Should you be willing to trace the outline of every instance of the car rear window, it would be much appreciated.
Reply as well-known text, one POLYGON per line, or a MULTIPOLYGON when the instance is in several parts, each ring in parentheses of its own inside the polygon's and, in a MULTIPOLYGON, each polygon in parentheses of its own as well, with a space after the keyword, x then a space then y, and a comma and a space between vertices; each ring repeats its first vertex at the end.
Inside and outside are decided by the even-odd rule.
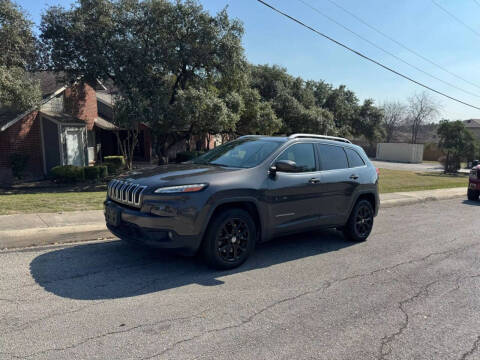
POLYGON ((365 165, 365 163, 361 157, 355 150, 347 148, 345 148, 345 151, 347 155, 348 161, 350 168, 356 167, 360 167, 365 165))
POLYGON ((328 145, 321 144, 317 144, 319 152, 321 170, 327 170, 344 169, 349 167, 346 154, 343 148, 344 147, 328 145))

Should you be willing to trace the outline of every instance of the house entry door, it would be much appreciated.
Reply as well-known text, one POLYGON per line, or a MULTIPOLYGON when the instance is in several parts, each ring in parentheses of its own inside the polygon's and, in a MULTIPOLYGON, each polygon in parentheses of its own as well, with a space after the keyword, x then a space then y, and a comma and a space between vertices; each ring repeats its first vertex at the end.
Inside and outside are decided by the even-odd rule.
POLYGON ((85 155, 84 132, 83 128, 68 128, 65 130, 66 152, 66 161, 68 165, 84 166, 85 162, 84 159, 85 155))

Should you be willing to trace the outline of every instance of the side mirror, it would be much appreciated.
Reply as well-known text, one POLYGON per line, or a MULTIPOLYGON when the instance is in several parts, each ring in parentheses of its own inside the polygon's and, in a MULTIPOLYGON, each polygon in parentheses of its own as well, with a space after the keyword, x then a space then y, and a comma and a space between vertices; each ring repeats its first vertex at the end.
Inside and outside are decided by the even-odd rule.
POLYGON ((298 172, 298 168, 296 162, 289 160, 280 160, 281 161, 277 161, 275 164, 276 171, 285 172, 298 172))

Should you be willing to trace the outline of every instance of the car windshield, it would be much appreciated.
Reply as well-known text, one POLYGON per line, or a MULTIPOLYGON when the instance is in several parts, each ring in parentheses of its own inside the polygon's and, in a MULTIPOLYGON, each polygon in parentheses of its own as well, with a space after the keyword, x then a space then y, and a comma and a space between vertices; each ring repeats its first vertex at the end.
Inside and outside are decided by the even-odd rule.
POLYGON ((277 149, 281 145, 281 141, 277 141, 258 139, 247 138, 243 139, 238 139, 219 146, 203 155, 193 160, 193 163, 200 164, 207 164, 230 167, 249 168, 258 165, 277 149))

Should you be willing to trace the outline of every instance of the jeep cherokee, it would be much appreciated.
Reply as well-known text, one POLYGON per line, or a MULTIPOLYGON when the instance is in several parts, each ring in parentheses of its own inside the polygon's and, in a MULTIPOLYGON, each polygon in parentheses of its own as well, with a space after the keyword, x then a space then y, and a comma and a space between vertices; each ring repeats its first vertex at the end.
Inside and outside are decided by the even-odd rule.
POLYGON ((208 264, 214 268, 229 269, 242 264, 253 251, 256 243, 266 241, 274 237, 322 228, 336 228, 342 231, 348 239, 355 241, 365 241, 369 235, 379 208, 378 183, 377 169, 370 162, 363 149, 342 138, 305 134, 296 134, 286 137, 244 136, 220 146, 189 162, 162 166, 142 173, 130 174, 128 178, 119 178, 109 182, 105 210, 106 223, 112 233, 122 239, 192 255, 201 252, 208 264))

